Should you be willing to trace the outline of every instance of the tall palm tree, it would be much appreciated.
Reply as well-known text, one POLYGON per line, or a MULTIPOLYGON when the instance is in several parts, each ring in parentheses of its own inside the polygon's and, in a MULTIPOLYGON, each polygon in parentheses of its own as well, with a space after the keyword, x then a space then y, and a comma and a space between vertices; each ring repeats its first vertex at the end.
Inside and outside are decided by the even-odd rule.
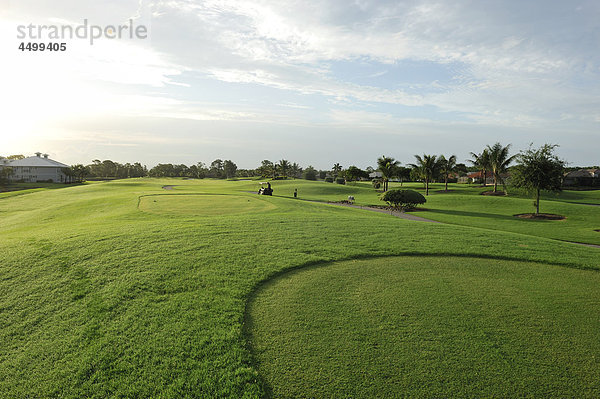
POLYGON ((417 162, 416 164, 411 164, 412 167, 417 169, 422 178, 425 180, 426 192, 428 196, 429 182, 439 174, 441 167, 441 163, 439 158, 435 155, 425 155, 424 153, 423 157, 415 155, 417 162))
POLYGON ((471 163, 481 171, 482 180, 483 182, 483 186, 486 187, 486 183, 487 173, 490 170, 489 165, 489 152, 487 148, 479 154, 471 152, 472 159, 468 161, 471 163))
POLYGON ((279 171, 284 178, 287 177, 287 173, 290 168, 291 165, 289 161, 284 159, 280 160, 277 166, 279 170, 279 171))
POLYGON ((258 169, 258 170, 262 177, 266 177, 271 176, 275 177, 274 174, 274 163, 269 160, 262 160, 261 165, 258 169))
POLYGON ((389 179, 393 177, 400 162, 391 157, 387 157, 384 155, 377 159, 378 170, 381 172, 384 186, 384 191, 388 191, 389 179))
POLYGON ((440 165, 440 171, 444 177, 445 183, 445 191, 448 191, 448 179, 449 175, 455 171, 457 166, 456 159, 456 155, 452 155, 447 160, 442 154, 439 159, 440 165))
POLYGON ((490 148, 489 144, 486 149, 489 153, 489 166, 493 176, 494 180, 494 192, 497 192, 497 187, 498 181, 501 181, 504 187, 504 181, 501 176, 501 174, 506 172, 509 165, 514 159, 516 155, 509 157, 509 152, 510 144, 504 147, 498 142, 491 146, 490 148))
POLYGON ((291 166, 291 172, 293 176, 291 177, 296 178, 297 178, 301 176, 302 172, 302 169, 298 163, 294 162, 291 166))
POLYGON ((341 171, 342 169, 342 167, 339 163, 335 163, 332 168, 333 174, 335 179, 338 175, 341 171))

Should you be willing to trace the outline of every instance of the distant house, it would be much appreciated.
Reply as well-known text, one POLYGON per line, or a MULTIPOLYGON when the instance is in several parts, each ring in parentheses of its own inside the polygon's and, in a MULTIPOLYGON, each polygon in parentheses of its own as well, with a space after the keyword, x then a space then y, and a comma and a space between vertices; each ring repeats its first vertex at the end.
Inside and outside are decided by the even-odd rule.
POLYGON ((600 169, 591 168, 593 169, 582 169, 565 173, 563 180, 563 186, 600 186, 600 169))
MULTIPOLYGON (((458 183, 479 183, 483 184, 482 181, 483 181, 482 177, 483 175, 481 171, 471 172, 465 176, 459 177, 457 178, 458 183)), ((502 180, 508 185, 511 177, 509 173, 500 173, 501 180, 498 181, 498 184, 502 184, 502 180)), ((486 171, 486 175, 485 184, 493 184, 494 182, 493 173, 490 171, 486 171)))
MULTIPOLYGON (((469 173, 465 176, 459 178, 458 181, 460 183, 483 183, 483 174, 480 170, 476 172, 471 172, 469 173)), ((486 171, 485 176, 485 180, 486 184, 493 184, 493 176, 491 172, 490 171, 486 171)))
POLYGON ((28 157, 23 159, 10 161, 7 166, 12 167, 13 172, 9 179, 13 181, 32 182, 65 182, 69 180, 63 171, 63 168, 67 168, 70 166, 48 158, 48 154, 43 154, 39 152, 34 156, 28 157))
POLYGON ((382 172, 378 171, 374 171, 374 172, 369 173, 369 178, 372 179, 378 178, 382 178, 383 175, 382 172))

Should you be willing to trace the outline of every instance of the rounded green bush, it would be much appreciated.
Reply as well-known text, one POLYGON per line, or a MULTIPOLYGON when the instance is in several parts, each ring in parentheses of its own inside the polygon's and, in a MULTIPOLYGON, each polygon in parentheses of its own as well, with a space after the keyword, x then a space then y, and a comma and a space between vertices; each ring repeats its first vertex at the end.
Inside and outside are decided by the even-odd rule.
POLYGON ((426 201, 425 197, 421 194, 413 190, 400 189, 390 190, 384 193, 380 200, 387 202, 391 207, 402 210, 406 210, 415 208, 418 204, 424 204, 426 201))

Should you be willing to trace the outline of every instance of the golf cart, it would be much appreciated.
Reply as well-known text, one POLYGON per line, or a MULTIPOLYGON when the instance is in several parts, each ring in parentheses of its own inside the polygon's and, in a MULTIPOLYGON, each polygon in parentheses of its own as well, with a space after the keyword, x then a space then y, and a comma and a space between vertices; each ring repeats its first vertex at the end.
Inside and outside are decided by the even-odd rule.
POLYGON ((258 191, 258 194, 261 195, 267 195, 272 196, 273 190, 271 187, 271 186, 270 182, 261 182, 260 184, 261 186, 258 191))

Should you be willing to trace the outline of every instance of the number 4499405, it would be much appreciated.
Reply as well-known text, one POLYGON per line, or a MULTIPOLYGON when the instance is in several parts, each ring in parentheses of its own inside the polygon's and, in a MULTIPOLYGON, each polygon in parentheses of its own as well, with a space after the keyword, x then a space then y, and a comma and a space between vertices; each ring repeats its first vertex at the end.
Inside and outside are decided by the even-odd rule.
POLYGON ((26 43, 22 42, 19 46, 19 50, 24 51, 66 51, 66 43, 55 43, 51 42, 47 43, 40 43, 30 42, 26 43))

